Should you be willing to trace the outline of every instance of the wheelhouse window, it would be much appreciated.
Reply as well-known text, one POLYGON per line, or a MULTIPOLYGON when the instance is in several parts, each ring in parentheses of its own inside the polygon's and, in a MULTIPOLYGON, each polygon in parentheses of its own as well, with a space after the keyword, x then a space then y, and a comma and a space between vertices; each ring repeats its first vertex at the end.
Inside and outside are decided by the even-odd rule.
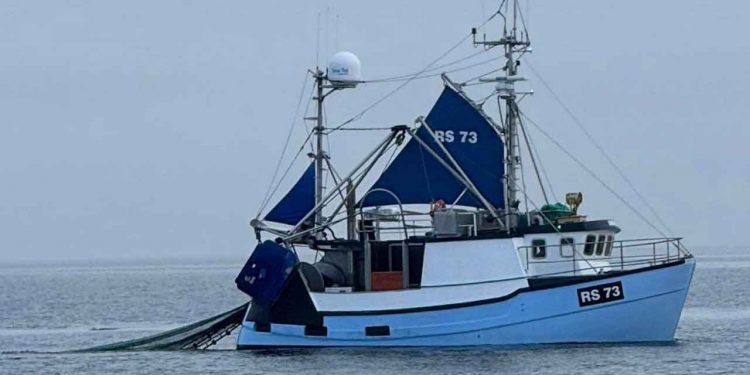
POLYGON ((595 246, 596 244, 596 236, 594 235, 588 235, 585 240, 584 255, 593 255, 595 246))
POLYGON ((614 238, 612 235, 608 235, 607 238, 607 240, 605 252, 605 256, 610 256, 612 252, 613 246, 614 238))
POLYGON ((560 256, 563 257, 573 257, 575 252, 575 240, 572 238, 561 238, 560 241, 560 256))
POLYGON ((603 255, 604 250, 606 241, 606 236, 604 235, 599 235, 597 240, 596 249, 596 255, 603 255))
POLYGON ((532 240, 532 256, 535 258, 545 258, 546 256, 546 241, 543 239, 536 239, 532 240))

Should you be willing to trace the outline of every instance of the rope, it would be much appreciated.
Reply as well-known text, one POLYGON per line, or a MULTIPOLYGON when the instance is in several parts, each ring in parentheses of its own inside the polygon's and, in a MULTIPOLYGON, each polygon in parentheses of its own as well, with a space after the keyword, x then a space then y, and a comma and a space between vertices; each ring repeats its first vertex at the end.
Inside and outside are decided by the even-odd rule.
MULTIPOLYGON (((657 220, 668 232, 673 232, 652 206, 634 185, 631 181, 603 148, 598 143, 583 125, 581 121, 576 117, 570 109, 561 99, 550 86, 541 76, 526 59, 526 64, 535 76, 550 93, 553 98, 563 109, 589 140, 615 170, 648 209, 657 220)), ((664 234, 660 231, 657 231, 661 234, 664 234)))

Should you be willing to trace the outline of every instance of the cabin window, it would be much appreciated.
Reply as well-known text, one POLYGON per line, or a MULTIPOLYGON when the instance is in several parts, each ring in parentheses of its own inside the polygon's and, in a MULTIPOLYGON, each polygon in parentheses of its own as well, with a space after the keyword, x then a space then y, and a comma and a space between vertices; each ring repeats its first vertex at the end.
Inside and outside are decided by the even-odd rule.
POLYGON ((532 240, 532 256, 535 258, 542 258, 546 257, 546 241, 543 239, 536 239, 532 240))
POLYGON ((588 235, 586 238, 584 250, 584 255, 593 255, 595 246, 596 244, 596 236, 594 235, 588 235))
POLYGON ((603 254, 606 240, 606 236, 604 235, 599 235, 598 238, 596 248, 596 255, 601 255, 603 254))
POLYGON ((560 243, 560 256, 563 257, 573 257, 575 252, 575 240, 572 238, 561 238, 560 243))
POLYGON ((605 256, 610 256, 612 252, 614 239, 612 235, 607 236, 607 240, 605 252, 605 256))

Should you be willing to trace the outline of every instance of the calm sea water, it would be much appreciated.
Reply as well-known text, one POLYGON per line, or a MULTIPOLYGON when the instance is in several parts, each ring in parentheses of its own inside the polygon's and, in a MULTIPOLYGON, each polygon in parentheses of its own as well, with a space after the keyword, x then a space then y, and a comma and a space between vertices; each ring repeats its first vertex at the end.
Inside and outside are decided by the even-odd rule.
POLYGON ((689 297, 677 333, 677 343, 670 345, 587 345, 514 348, 406 349, 330 349, 239 352, 233 350, 233 338, 227 338, 214 349, 201 352, 131 352, 62 354, 54 352, 78 349, 144 336, 182 325, 227 310, 244 302, 244 295, 234 289, 233 280, 241 265, 209 263, 152 265, 144 264, 88 266, 1 266, 0 274, 0 373, 17 374, 32 373, 87 374, 122 373, 200 373, 255 374, 294 373, 356 374, 363 373, 388 374, 408 373, 423 374, 525 373, 542 374, 609 374, 613 373, 642 374, 727 373, 750 374, 750 253, 747 249, 713 250, 696 251, 698 263, 689 297))

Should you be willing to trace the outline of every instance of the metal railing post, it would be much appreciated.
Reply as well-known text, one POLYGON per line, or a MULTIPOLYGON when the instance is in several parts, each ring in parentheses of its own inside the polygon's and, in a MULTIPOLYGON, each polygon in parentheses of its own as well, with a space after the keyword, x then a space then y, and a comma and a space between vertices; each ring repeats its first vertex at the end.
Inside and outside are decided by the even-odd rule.
POLYGON ((527 247, 525 248, 526 262, 526 270, 528 273, 529 267, 529 248, 527 247))
POLYGON ((652 245, 653 264, 654 265, 656 265, 656 242, 653 242, 652 245))
POLYGON ((621 266, 621 270, 624 270, 624 259, 623 250, 624 252, 623 246, 623 242, 621 239, 620 244, 620 256, 621 266))

